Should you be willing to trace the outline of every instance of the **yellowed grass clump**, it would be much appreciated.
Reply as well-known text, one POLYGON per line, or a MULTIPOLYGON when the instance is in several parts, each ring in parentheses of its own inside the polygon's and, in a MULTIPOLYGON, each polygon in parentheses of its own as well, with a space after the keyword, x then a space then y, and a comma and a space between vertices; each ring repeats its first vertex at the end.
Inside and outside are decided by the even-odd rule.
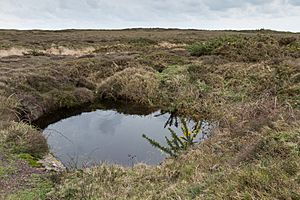
POLYGON ((154 72, 141 68, 127 68, 122 71, 114 74, 114 75, 106 79, 100 86, 98 90, 100 97, 105 98, 121 99, 141 103, 145 103, 150 104, 157 99, 158 94, 159 82, 154 72))

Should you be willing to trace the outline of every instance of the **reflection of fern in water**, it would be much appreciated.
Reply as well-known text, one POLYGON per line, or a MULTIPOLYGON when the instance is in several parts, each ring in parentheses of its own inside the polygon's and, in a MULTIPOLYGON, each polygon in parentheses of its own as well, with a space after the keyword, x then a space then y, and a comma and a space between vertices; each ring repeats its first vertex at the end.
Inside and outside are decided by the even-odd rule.
POLYGON ((166 141, 167 141, 168 147, 165 147, 160 144, 156 141, 148 137, 144 134, 143 135, 144 138, 153 146, 159 149, 173 157, 177 157, 180 152, 195 144, 196 143, 196 138, 199 134, 201 131, 202 126, 202 122, 197 122, 194 127, 190 130, 189 129, 187 125, 187 121, 183 119, 181 119, 181 124, 182 124, 181 128, 183 135, 184 136, 178 136, 175 132, 175 131, 170 128, 168 128, 171 134, 171 138, 165 137, 166 141))

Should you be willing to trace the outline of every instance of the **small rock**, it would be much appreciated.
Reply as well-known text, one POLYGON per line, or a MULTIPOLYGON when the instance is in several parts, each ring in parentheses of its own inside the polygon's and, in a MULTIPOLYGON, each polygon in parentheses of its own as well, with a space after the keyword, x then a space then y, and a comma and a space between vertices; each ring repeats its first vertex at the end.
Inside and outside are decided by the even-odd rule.
POLYGON ((49 154, 45 156, 42 160, 38 161, 38 162, 42 164, 45 169, 45 170, 50 171, 52 171, 61 172, 66 170, 66 167, 58 160, 51 154, 49 154))

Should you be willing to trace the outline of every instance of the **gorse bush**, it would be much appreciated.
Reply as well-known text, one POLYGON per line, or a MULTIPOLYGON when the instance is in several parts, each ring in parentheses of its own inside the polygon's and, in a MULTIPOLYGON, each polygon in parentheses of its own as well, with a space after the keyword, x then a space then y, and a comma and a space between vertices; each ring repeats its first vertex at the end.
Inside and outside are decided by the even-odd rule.
POLYGON ((171 134, 171 140, 167 137, 165 137, 166 141, 167 141, 168 147, 165 147, 160 144, 156 141, 148 137, 144 134, 143 135, 143 136, 150 144, 168 154, 173 157, 177 157, 180 152, 184 150, 186 150, 191 146, 199 142, 195 141, 197 137, 201 131, 202 126, 202 122, 197 122, 194 127, 190 131, 187 124, 187 120, 181 119, 182 126, 181 127, 182 132, 182 136, 178 136, 175 131, 170 128, 168 128, 171 134))
POLYGON ((300 53, 299 55, 300 49, 300 41, 298 40, 299 41, 294 41, 288 44, 287 47, 287 48, 290 52, 295 53, 293 54, 297 57, 299 57, 300 53))
POLYGON ((203 43, 198 43, 192 44, 192 45, 188 47, 188 50, 192 56, 199 56, 208 55, 212 54, 213 50, 214 50, 219 46, 216 43, 212 42, 201 42, 203 43))
POLYGON ((188 46, 187 50, 189 51, 192 56, 199 56, 215 54, 216 53, 215 50, 225 45, 243 44, 242 43, 245 38, 240 36, 228 36, 224 37, 214 38, 206 41, 200 42, 195 43, 189 46, 188 46))
POLYGON ((202 42, 197 42, 189 46, 187 49, 192 56, 217 55, 230 61, 256 62, 270 59, 275 58, 281 58, 287 56, 295 57, 299 57, 299 54, 298 54, 300 47, 298 39, 293 37, 286 37, 278 38, 274 36, 259 34, 253 36, 244 36, 240 35, 232 36, 227 36, 216 38, 210 39, 206 41, 202 42))

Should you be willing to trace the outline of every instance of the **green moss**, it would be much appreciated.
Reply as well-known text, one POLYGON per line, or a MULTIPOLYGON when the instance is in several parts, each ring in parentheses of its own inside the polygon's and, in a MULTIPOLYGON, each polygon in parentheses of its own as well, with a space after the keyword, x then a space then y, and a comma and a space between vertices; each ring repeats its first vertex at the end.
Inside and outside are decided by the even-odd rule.
POLYGON ((29 165, 33 167, 37 167, 37 168, 42 166, 42 164, 40 163, 38 163, 38 159, 29 154, 23 153, 21 154, 19 154, 18 157, 22 159, 27 161, 29 165))

